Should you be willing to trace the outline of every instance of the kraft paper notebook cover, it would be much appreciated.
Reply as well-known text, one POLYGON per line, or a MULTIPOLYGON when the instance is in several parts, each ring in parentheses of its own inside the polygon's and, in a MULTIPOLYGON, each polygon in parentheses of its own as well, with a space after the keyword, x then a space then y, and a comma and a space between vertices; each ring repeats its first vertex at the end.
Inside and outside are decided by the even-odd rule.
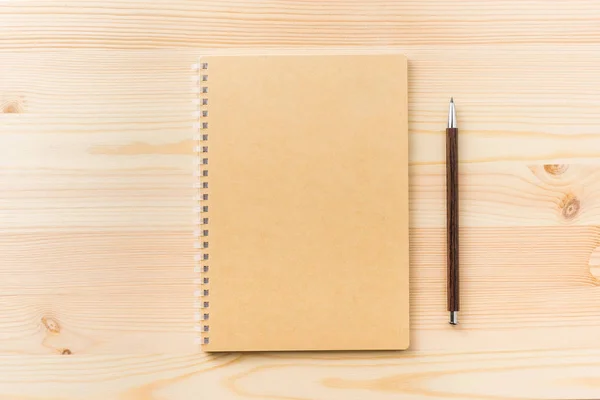
POLYGON ((197 270, 200 274, 197 307, 199 339, 204 351, 334 350, 406 349, 409 339, 408 158, 407 109, 407 59, 401 55, 314 55, 310 56, 226 56, 202 57, 199 66, 198 207, 197 270))

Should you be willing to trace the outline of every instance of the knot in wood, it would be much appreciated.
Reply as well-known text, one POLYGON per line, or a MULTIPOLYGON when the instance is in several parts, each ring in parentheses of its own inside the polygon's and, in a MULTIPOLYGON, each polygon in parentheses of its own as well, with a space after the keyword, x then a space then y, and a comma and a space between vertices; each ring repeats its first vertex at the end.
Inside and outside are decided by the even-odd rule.
POLYGON ((0 98, 0 113, 4 113, 8 114, 13 113, 20 113, 24 112, 24 106, 21 100, 19 99, 14 99, 2 101, 0 98))
POLYGON ((546 164, 545 166, 544 164, 544 169, 548 174, 556 176, 559 175, 563 174, 567 170, 569 166, 566 164, 546 164))
POLYGON ((580 204, 580 200, 571 194, 568 194, 563 200, 561 205, 562 211, 562 216, 568 220, 573 219, 577 215, 580 210, 581 205, 580 204))
POLYGON ((51 333, 56 334, 60 333, 61 328, 60 325, 56 319, 51 317, 42 317, 41 321, 47 330, 51 333))

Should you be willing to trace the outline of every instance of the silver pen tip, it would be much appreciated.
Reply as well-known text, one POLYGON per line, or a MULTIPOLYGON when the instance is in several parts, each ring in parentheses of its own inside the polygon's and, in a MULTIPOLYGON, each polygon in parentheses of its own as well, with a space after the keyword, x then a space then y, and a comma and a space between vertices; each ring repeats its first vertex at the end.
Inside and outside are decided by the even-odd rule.
POLYGON ((451 97, 449 108, 448 121, 448 128, 457 128, 456 119, 456 113, 454 101, 453 102, 453 97, 451 97))
POLYGON ((452 311, 450 312, 450 316, 449 323, 452 325, 457 325, 458 323, 458 312, 456 311, 452 311))

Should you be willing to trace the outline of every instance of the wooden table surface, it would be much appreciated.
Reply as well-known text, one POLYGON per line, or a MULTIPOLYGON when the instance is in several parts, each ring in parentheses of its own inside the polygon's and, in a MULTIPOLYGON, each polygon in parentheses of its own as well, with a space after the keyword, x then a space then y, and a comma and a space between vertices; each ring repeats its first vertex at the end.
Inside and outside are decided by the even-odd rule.
POLYGON ((284 1, 0 0, 0 399, 44 399, 440 399, 600 398, 600 283, 600 201, 600 3, 596 1, 465 1, 358 1, 284 1), (194 345, 192 243, 192 119, 191 64, 207 52, 348 52, 398 50, 408 55, 411 158, 411 285, 412 350, 404 352, 203 355, 194 345), (449 327, 445 307, 445 234, 444 131, 449 96, 456 100, 461 130, 461 200, 462 324, 456 328, 449 327))

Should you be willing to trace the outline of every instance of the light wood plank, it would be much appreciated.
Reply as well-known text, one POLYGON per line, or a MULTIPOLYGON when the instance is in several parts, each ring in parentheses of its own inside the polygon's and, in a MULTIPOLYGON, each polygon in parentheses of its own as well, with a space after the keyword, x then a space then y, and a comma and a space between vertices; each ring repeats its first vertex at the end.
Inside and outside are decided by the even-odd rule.
POLYGON ((399 44, 438 45, 461 44, 522 44, 541 43, 564 44, 596 43, 600 37, 596 21, 600 14, 596 3, 591 0, 545 2, 541 0, 520 1, 516 0, 490 2, 483 5, 475 0, 444 1, 436 0, 418 1, 379 0, 366 2, 358 0, 329 1, 275 0, 231 1, 205 0, 201 1, 163 0, 153 2, 116 0, 101 2, 94 0, 74 0, 57 3, 50 0, 40 0, 23 3, 9 2, 1 9, 7 21, 0 26, 0 34, 8 47, 19 49, 28 48, 139 48, 249 46, 271 47, 275 45, 315 46, 326 45, 388 45, 399 44))
MULTIPOLYGON (((7 352, 48 352, 46 340, 49 329, 44 329, 43 318, 51 318, 84 336, 89 336, 89 341, 82 344, 77 340, 70 346, 60 344, 60 348, 76 348, 79 353, 105 353, 122 347, 131 352, 190 348, 192 344, 192 272, 187 261, 191 246, 179 249, 180 235, 168 237, 162 232, 156 234, 144 233, 143 239, 135 239, 126 234, 101 232, 96 234, 72 234, 53 237, 46 234, 18 235, 3 243, 4 253, 14 269, 4 271, 0 307, 8 318, 0 323, 4 339, 1 347, 7 352), (189 342, 160 341, 169 334, 173 338, 184 335, 189 342), (132 344, 128 337, 145 336, 146 340, 132 344), (64 253, 71 254, 65 263, 64 253), (22 249, 30 249, 26 257, 22 249), (30 334, 21 338, 22 331, 30 334)), ((444 230, 437 228, 416 228, 411 231, 411 303, 412 349, 444 350, 451 344, 452 348, 468 351, 488 349, 490 337, 497 337, 494 349, 547 348, 564 345, 574 333, 600 331, 598 282, 589 271, 592 257, 600 243, 600 228, 573 226, 569 227, 517 228, 513 227, 463 228, 461 235, 461 256, 463 297, 461 329, 452 329, 445 321, 445 265, 444 230), (563 340, 558 334, 540 338, 533 337, 531 332, 543 332, 545 328, 566 333, 563 340)), ((596 337, 588 334, 579 339, 577 346, 594 345, 596 337)), ((70 339, 56 331, 60 343, 68 343, 70 339)))
POLYGON ((195 398, 232 400, 253 398, 270 399, 318 399, 330 400, 353 399, 402 399, 421 400, 436 398, 510 399, 519 398, 554 399, 561 398, 594 398, 598 394, 599 355, 597 349, 575 350, 461 353, 445 352, 433 353, 411 352, 398 353, 304 354, 273 354, 204 356, 192 355, 164 355, 61 357, 6 356, 0 366, 0 394, 7 399, 69 399, 92 398, 137 400, 148 399, 195 398))

